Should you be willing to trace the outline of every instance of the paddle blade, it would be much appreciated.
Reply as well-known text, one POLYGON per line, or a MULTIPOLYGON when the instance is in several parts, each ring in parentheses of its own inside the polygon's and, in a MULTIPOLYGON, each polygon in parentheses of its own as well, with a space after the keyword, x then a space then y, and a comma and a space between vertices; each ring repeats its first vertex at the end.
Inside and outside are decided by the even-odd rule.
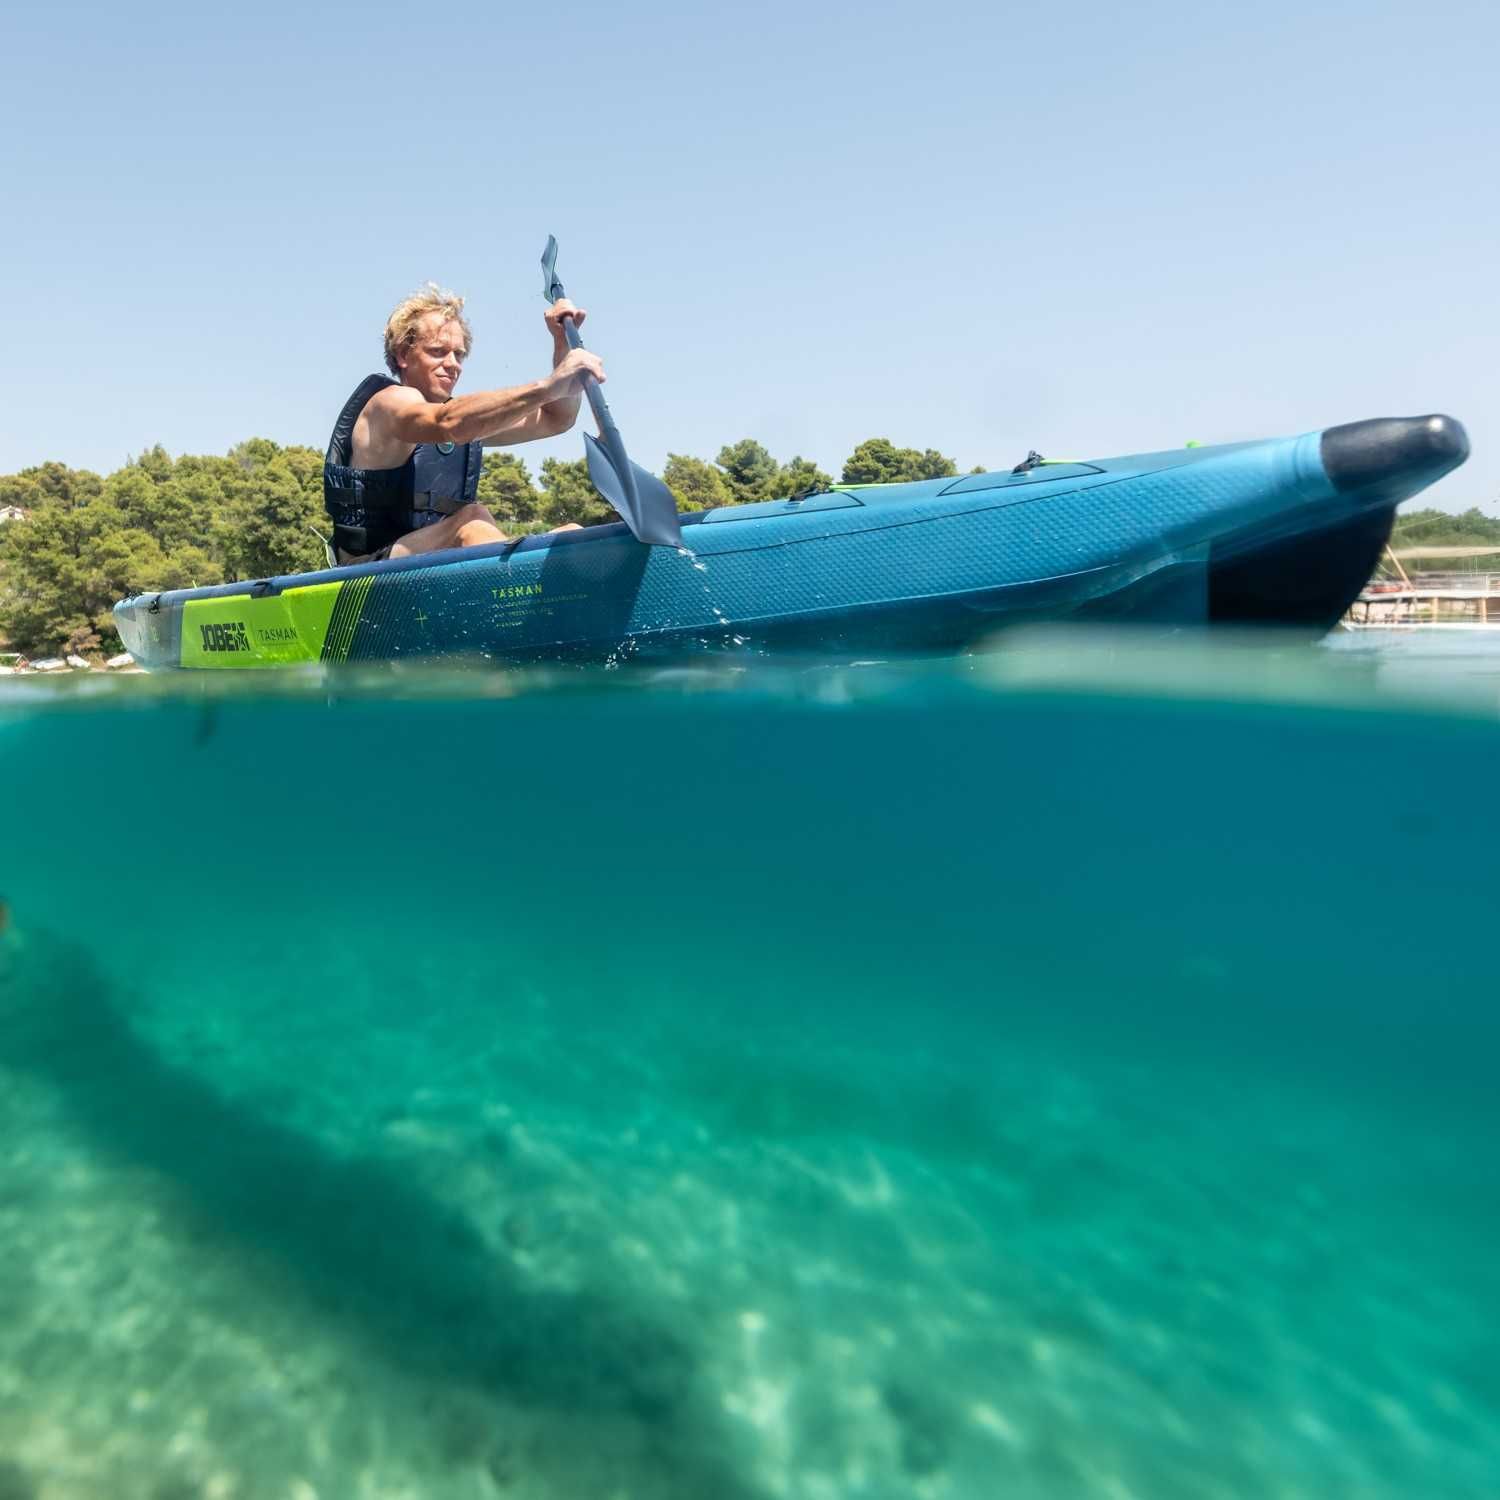
POLYGON ((544 280, 544 298, 550 303, 564 295, 562 285, 555 275, 555 265, 558 249, 557 240, 550 234, 541 261, 544 280))
POLYGON ((664 518, 669 518, 672 531, 671 545, 681 545, 681 537, 676 498, 661 479, 632 462, 631 466, 637 495, 644 513, 664 518))
POLYGON ((675 498, 662 481, 628 460, 619 466, 605 446, 590 434, 584 434, 587 463, 591 480, 598 491, 618 513, 638 540, 650 545, 681 546, 681 534, 675 498))

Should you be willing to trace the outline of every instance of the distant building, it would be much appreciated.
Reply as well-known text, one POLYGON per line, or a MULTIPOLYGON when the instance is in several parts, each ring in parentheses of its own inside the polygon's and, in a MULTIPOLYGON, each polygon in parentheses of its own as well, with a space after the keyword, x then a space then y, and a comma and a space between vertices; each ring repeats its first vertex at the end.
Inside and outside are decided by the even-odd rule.
POLYGON ((18 505, 2 505, 0 509, 0 523, 26 519, 29 515, 28 511, 18 505))

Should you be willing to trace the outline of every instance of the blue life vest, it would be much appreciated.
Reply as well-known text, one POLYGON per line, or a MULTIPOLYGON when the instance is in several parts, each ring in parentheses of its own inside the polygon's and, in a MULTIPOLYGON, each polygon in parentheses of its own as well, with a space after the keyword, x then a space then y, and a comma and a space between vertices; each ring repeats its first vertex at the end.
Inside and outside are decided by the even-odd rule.
POLYGON ((343 406, 330 439, 324 463, 324 501, 334 529, 334 544, 341 554, 359 556, 378 551, 408 533, 436 521, 475 500, 483 459, 483 445, 477 441, 459 445, 419 444, 403 465, 388 469, 360 469, 351 466, 353 429, 362 409, 377 392, 397 382, 377 373, 366 378, 343 406))

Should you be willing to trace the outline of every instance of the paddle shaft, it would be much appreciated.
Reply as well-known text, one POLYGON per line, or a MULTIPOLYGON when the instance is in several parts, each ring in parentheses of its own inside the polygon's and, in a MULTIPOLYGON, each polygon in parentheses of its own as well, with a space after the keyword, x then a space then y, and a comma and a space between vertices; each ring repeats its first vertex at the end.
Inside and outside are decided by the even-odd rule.
MULTIPOLYGON (((585 374, 582 379, 583 390, 591 410, 602 431, 613 429, 613 420, 597 381, 593 376, 585 374)), ((573 318, 565 315, 562 321, 564 334, 570 349, 576 350, 584 347, 573 318)))

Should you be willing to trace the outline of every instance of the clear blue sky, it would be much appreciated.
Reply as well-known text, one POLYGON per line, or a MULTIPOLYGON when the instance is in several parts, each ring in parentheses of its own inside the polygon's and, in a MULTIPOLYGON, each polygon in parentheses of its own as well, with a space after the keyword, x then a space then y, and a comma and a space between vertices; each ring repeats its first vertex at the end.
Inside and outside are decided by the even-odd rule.
MULTIPOLYGON (((1500 511, 1500 114, 1494 105, 1500 10, 1491 0, 1210 3, 762 3, 725 8, 658 0, 606 5, 291 6, 79 5, 63 0, 1 20, 0 283, 8 292, 10 351, 0 363, 0 473, 51 458, 106 471, 156 440, 172 451, 217 452, 252 434, 320 445, 347 390, 378 363, 379 333, 391 304, 428 277, 465 292, 478 338, 461 391, 535 379, 548 363, 537 260, 548 231, 560 236, 562 279, 586 307, 625 439, 648 467, 747 435, 831 467, 873 433, 994 467, 1025 454, 1101 455, 1310 429, 1365 416, 1447 409, 1469 424, 1476 455, 1433 499, 1500 511)), ((576 433, 527 453, 581 453, 576 433)))

